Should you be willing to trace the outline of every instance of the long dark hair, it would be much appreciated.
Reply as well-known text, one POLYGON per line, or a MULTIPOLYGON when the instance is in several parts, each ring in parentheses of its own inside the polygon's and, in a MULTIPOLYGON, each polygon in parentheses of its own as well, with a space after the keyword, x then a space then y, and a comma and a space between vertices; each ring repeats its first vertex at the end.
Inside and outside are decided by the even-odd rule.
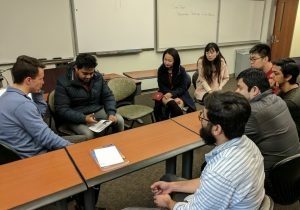
POLYGON ((162 57, 162 60, 164 69, 166 69, 166 67, 164 65, 164 58, 166 54, 168 54, 172 56, 174 60, 173 67, 173 73, 177 74, 179 72, 180 68, 181 61, 178 51, 174 48, 169 48, 165 50, 162 57))
POLYGON ((214 66, 216 70, 215 72, 217 76, 218 80, 219 85, 220 84, 221 64, 221 59, 223 58, 226 63, 225 59, 221 53, 217 44, 215 43, 208 43, 205 48, 204 53, 205 54, 198 59, 199 62, 199 59, 202 59, 203 73, 203 75, 205 79, 209 84, 212 83, 213 79, 213 75, 214 71, 213 72, 213 68, 214 66), (213 49, 213 50, 217 51, 215 52, 218 53, 216 57, 213 61, 209 61, 206 56, 206 52, 208 52, 213 49))

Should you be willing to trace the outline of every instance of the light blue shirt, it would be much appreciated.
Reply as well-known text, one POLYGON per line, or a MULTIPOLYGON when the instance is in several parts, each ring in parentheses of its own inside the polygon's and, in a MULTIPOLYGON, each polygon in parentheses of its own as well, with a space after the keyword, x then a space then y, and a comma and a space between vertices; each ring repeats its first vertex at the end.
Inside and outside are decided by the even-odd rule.
POLYGON ((193 195, 186 198, 186 202, 177 202, 173 210, 181 210, 185 209, 196 210, 212 210, 233 209, 253 210, 258 209, 265 195, 264 186, 264 175, 263 158, 258 148, 249 138, 244 135, 240 138, 236 138, 217 146, 209 153, 205 155, 205 157, 207 164, 200 178, 200 186, 193 195))
MULTIPOLYGON (((8 87, 5 93, 0 98, 0 140, 11 147, 15 149, 22 158, 28 157, 56 149, 62 148, 71 143, 56 135, 43 120, 41 115, 45 110, 44 101, 37 104, 29 97, 24 93, 16 88, 8 87)), ((40 96, 35 95, 32 99, 41 99, 40 96)))

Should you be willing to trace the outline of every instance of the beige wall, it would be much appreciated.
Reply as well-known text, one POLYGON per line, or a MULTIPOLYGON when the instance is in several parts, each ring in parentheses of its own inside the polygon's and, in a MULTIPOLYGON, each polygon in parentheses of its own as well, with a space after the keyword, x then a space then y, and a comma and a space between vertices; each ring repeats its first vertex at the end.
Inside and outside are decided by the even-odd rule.
POLYGON ((296 20, 293 36, 291 48, 290 55, 290 57, 300 57, 300 26, 300 3, 298 3, 298 8, 296 20))
MULTIPOLYGON (((98 57, 98 70, 103 73, 116 73, 121 74, 127 71, 144 70, 157 68, 162 62, 162 53, 157 52, 154 50, 148 50, 137 54, 129 55, 110 56, 104 57, 98 57)), ((236 45, 220 47, 221 51, 225 58, 227 62, 229 69, 230 73, 234 73, 236 50, 241 49, 247 49, 254 45, 252 44, 246 44, 242 45, 236 45)), ((273 1, 275 0, 266 0, 265 15, 262 32, 261 42, 265 42, 269 41, 270 33, 270 29, 273 25, 272 17, 273 18, 272 10, 274 6, 273 1)), ((184 50, 179 52, 182 60, 182 64, 196 63, 199 56, 203 55, 203 49, 197 49, 195 50, 184 50)), ((151 89, 157 87, 156 80, 152 79, 153 80, 143 80, 142 85, 142 89, 151 89)), ((4 77, 5 75, 11 84, 11 80, 10 73, 5 73, 4 77)))

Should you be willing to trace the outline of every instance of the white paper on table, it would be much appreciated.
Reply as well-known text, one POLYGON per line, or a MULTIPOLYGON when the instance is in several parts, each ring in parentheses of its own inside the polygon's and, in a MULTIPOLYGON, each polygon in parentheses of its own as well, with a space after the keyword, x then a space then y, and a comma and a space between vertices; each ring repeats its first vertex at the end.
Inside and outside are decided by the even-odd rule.
POLYGON ((124 162, 124 158, 122 154, 121 155, 118 149, 117 149, 115 145, 109 145, 107 146, 95 149, 94 150, 94 154, 97 161, 100 166, 101 167, 105 167, 117 164, 122 163, 124 162))

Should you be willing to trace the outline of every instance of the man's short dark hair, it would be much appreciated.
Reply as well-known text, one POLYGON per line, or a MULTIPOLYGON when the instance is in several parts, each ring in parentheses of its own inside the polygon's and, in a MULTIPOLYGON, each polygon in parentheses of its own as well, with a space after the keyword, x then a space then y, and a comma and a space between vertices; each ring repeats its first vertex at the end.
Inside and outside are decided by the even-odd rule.
POLYGON ((271 61, 271 47, 270 49, 269 45, 261 43, 262 44, 257 44, 250 49, 249 53, 252 54, 256 53, 260 55, 260 57, 265 58, 263 57, 268 57, 268 61, 271 61))
POLYGON ((45 68, 45 65, 41 63, 38 59, 29 56, 23 55, 18 57, 14 65, 13 66, 11 71, 13 79, 13 82, 17 84, 21 84, 24 80, 25 78, 30 77, 34 79, 35 79, 38 74, 38 68, 45 68))
POLYGON ((75 64, 76 65, 78 69, 87 68, 85 69, 95 68, 97 66, 97 62, 95 57, 91 55, 86 53, 81 53, 83 54, 80 54, 76 57, 75 64))
POLYGON ((225 92, 218 91, 214 91, 214 92, 210 94, 206 97, 204 101, 204 105, 207 110, 207 117, 209 121, 213 124, 219 124, 222 128, 225 135, 228 139, 232 139, 237 137, 241 137, 244 134, 245 126, 251 113, 251 108, 249 103, 247 99, 241 94, 229 91, 225 92))
POLYGON ((274 65, 281 67, 281 71, 283 74, 286 79, 289 75, 292 76, 290 80, 288 82, 291 84, 296 84, 297 80, 297 78, 299 75, 299 67, 293 59, 289 58, 283 58, 285 59, 280 59, 273 62, 274 65))
POLYGON ((243 79, 243 81, 247 86, 249 91, 255 86, 259 88, 261 92, 264 92, 270 89, 270 84, 265 73, 261 70, 254 68, 249 68, 239 73, 238 77, 237 75, 237 80, 242 79, 243 79))

